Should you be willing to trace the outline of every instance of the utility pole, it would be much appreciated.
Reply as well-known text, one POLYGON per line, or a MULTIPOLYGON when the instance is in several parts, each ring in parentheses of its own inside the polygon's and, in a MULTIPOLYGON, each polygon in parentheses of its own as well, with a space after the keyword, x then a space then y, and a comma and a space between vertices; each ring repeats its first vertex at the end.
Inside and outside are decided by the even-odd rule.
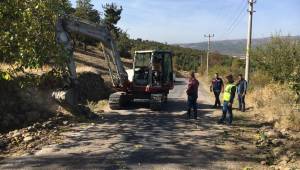
POLYGON ((200 66, 202 70, 203 64, 203 55, 201 53, 201 65, 200 66))
POLYGON ((245 78, 248 82, 249 81, 249 77, 250 63, 250 56, 252 40, 252 26, 253 18, 253 14, 255 11, 253 10, 254 4, 255 2, 256 4, 256 0, 248 0, 249 7, 248 12, 249 12, 248 25, 248 34, 246 50, 246 63, 245 74, 245 78))
POLYGON ((207 65, 206 72, 208 78, 209 63, 209 59, 210 47, 211 38, 215 37, 214 36, 214 34, 207 34, 209 35, 204 35, 204 37, 208 38, 208 42, 207 57, 207 65))

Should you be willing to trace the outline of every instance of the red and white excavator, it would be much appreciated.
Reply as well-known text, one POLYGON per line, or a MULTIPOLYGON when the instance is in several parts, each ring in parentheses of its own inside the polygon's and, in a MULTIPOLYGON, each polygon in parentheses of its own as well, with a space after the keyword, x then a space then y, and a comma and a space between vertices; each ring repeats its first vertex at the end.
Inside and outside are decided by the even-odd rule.
POLYGON ((57 42, 63 45, 69 56, 68 67, 72 88, 76 90, 76 86, 78 83, 76 72, 76 67, 73 55, 74 48, 70 34, 71 32, 92 38, 100 42, 105 55, 106 60, 109 67, 109 71, 113 86, 118 90, 109 96, 109 106, 113 109, 122 109, 135 99, 149 99, 150 108, 154 110, 160 110, 164 102, 166 102, 169 91, 174 87, 172 61, 172 53, 168 51, 153 50, 139 51, 135 52, 132 70, 125 70, 119 54, 116 47, 116 44, 110 32, 105 25, 92 23, 88 21, 79 18, 68 16, 63 16, 58 19, 56 26, 56 32, 57 42))

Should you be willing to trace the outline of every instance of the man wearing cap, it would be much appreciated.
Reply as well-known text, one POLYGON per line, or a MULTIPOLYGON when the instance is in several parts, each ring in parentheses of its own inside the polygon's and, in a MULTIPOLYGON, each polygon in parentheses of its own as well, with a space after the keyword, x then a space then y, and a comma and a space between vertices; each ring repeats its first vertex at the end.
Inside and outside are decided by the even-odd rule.
POLYGON ((232 109, 232 105, 234 100, 236 89, 236 87, 234 83, 234 79, 232 75, 227 75, 229 76, 226 76, 227 81, 228 81, 225 88, 223 96, 223 102, 224 100, 222 112, 223 112, 221 119, 218 122, 219 124, 224 123, 224 122, 226 118, 227 112, 228 114, 228 121, 227 121, 230 126, 232 123, 233 118, 232 109))

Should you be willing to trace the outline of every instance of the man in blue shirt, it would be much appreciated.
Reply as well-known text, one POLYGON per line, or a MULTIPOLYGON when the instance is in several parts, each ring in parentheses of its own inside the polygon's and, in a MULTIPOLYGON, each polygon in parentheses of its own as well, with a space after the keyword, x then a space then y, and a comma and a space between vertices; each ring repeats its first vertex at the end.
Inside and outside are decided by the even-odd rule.
POLYGON ((220 94, 224 89, 224 84, 222 79, 220 78, 218 73, 215 73, 215 76, 211 83, 210 90, 210 91, 214 93, 215 99, 215 103, 213 107, 216 108, 216 107, 220 107, 221 105, 220 99, 219 98, 220 94))
POLYGON ((240 111, 245 112, 245 97, 247 90, 247 81, 244 79, 242 74, 239 74, 239 80, 237 84, 237 92, 238 96, 239 108, 240 111))

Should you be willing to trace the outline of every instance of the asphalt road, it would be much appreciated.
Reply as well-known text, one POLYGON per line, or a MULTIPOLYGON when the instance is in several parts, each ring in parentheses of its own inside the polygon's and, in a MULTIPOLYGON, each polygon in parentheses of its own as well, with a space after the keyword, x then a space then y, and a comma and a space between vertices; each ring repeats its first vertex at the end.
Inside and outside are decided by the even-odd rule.
MULTIPOLYGON (((113 169, 192 169, 241 169, 246 166, 259 167, 256 160, 251 156, 252 148, 244 149, 248 151, 240 151, 234 147, 238 147, 237 142, 230 135, 225 139, 229 142, 224 144, 223 137, 227 134, 231 127, 216 124, 217 117, 213 115, 210 106, 211 101, 208 93, 203 87, 203 83, 200 84, 199 93, 199 119, 195 120, 191 119, 187 120, 185 115, 186 103, 185 88, 186 90, 186 79, 178 79, 175 87, 170 94, 169 101, 164 107, 164 111, 156 112, 147 109, 143 103, 139 103, 129 110, 115 111, 104 114, 102 119, 94 123, 81 123, 63 133, 65 139, 61 144, 57 144, 46 146, 32 155, 13 158, 6 158, 0 162, 0 169, 113 169)), ((240 140, 239 145, 249 145, 248 140, 240 140)))

